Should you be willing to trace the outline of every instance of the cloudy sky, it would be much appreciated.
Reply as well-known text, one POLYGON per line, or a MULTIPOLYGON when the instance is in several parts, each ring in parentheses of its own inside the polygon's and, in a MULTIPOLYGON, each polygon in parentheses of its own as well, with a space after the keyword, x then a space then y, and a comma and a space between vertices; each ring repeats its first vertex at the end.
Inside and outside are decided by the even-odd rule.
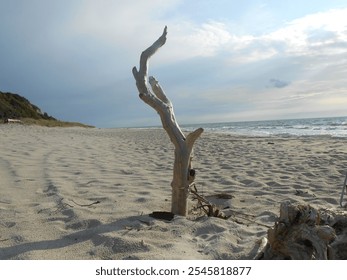
POLYGON ((157 39, 162 33, 164 26, 168 25, 168 38, 166 43, 150 61, 150 74, 156 77, 173 103, 178 122, 182 124, 192 123, 297 118, 347 115, 347 0, 293 0, 289 1, 267 0, 124 0, 0 0, 0 91, 21 94, 45 111, 61 120, 78 121, 101 127, 145 126, 161 124, 156 112, 140 100, 131 71, 133 66, 138 66, 140 53, 157 39))

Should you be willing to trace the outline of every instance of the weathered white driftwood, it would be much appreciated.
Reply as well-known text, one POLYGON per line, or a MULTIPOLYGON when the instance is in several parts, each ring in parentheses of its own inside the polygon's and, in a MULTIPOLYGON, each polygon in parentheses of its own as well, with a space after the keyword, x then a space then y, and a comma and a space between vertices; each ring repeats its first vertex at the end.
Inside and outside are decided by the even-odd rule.
POLYGON ((22 121, 18 119, 12 119, 8 118, 4 120, 4 123, 22 123, 22 121))
POLYGON ((297 205, 286 202, 281 204, 280 209, 280 217, 273 227, 268 230, 267 240, 265 237, 262 243, 261 248, 255 259, 294 259, 298 260, 305 259, 318 259, 322 260, 333 259, 347 259, 347 212, 342 210, 331 210, 323 209, 317 210, 309 205, 297 205))
POLYGON ((173 175, 173 179, 171 184, 172 188, 172 203, 171 210, 174 214, 186 216, 187 212, 187 200, 189 192, 189 186, 194 182, 195 176, 195 172, 192 168, 192 150, 195 142, 203 131, 202 127, 185 136, 178 124, 175 117, 172 103, 167 97, 156 79, 152 76, 148 78, 148 67, 149 59, 159 48, 166 43, 167 27, 165 27, 162 35, 148 48, 142 52, 140 59, 140 67, 138 71, 135 66, 132 70, 136 83, 140 98, 159 113, 162 124, 175 148, 175 155, 173 175))
POLYGON ((341 194, 340 199, 340 206, 342 207, 347 206, 347 204, 345 205, 343 205, 343 200, 345 192, 347 192, 347 172, 346 175, 343 185, 341 194))

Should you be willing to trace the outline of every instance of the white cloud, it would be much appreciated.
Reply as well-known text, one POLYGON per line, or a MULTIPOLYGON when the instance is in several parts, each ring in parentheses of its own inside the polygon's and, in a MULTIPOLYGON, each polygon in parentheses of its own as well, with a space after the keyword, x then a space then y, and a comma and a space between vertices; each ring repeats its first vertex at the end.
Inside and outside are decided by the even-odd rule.
POLYGON ((332 55, 346 52, 347 42, 347 9, 333 10, 322 13, 313 14, 287 23, 286 26, 278 28, 276 31, 261 35, 237 35, 232 33, 226 23, 215 21, 211 21, 201 24, 195 24, 189 21, 175 22, 169 25, 169 37, 165 52, 160 55, 160 60, 166 63, 173 61, 184 60, 196 57, 204 57, 223 56, 228 63, 237 64, 247 64, 270 59, 275 57, 284 56, 303 56, 332 55))
POLYGON ((269 59, 279 55, 295 56, 321 54, 324 50, 327 54, 345 51, 345 47, 342 43, 347 43, 347 9, 334 10, 310 15, 289 22, 283 27, 279 27, 276 31, 261 35, 237 35, 232 32, 235 28, 235 23, 229 26, 227 22, 209 20, 203 23, 196 23, 191 19, 173 19, 169 17, 165 19, 165 14, 175 9, 181 1, 177 0, 163 1, 158 0, 144 1, 138 1, 132 0, 124 2, 120 5, 117 1, 108 1, 98 2, 89 0, 83 2, 82 6, 78 9, 68 27, 73 36, 91 37, 95 38, 101 42, 113 45, 115 49, 126 50, 128 54, 136 55, 141 50, 153 42, 161 33, 164 26, 168 24, 168 40, 164 52, 160 52, 154 58, 158 64, 180 61, 198 57, 210 57, 222 55, 232 63, 249 63, 269 59))
POLYGON ((328 55, 345 53, 347 48, 347 7, 346 9, 334 10, 310 15, 288 22, 285 27, 281 27, 270 33, 257 36, 247 35, 249 36, 230 36, 230 40, 228 46, 232 63, 249 63, 266 59, 281 55, 290 56, 301 56, 328 55))
MULTIPOLYGON (((212 56, 216 55, 219 50, 227 43, 231 40, 231 34, 227 31, 226 27, 223 23, 217 22, 210 22, 202 24, 201 26, 196 26, 192 24, 186 23, 185 26, 174 26, 173 31, 184 30, 183 34, 176 32, 172 39, 172 41, 176 48, 185 51, 189 57, 201 56, 203 57, 208 56, 212 56)), ((181 52, 180 57, 185 56, 185 54, 181 52)))
POLYGON ((312 55, 312 52, 317 53, 322 51, 322 48, 316 48, 319 47, 323 47, 333 43, 343 42, 347 42, 347 36, 346 32, 347 28, 347 7, 346 9, 334 10, 310 15, 288 22, 286 27, 282 28, 263 37, 263 38, 273 42, 282 42, 286 46, 285 53, 292 55, 312 55))

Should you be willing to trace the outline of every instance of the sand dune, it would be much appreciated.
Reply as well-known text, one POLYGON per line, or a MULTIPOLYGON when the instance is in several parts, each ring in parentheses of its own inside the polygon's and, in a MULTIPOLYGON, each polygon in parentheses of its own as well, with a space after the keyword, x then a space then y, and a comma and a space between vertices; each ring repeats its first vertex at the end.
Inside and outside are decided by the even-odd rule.
MULTIPOLYGON (((169 211, 171 195, 170 183, 172 178, 173 146, 162 129, 110 129, 50 128, 16 125, 0 125, 0 259, 251 259, 255 254, 259 239, 267 234, 267 226, 272 226, 279 214, 279 204, 285 200, 308 203, 317 207, 337 208, 342 185, 347 169, 347 152, 346 139, 325 137, 281 137, 263 138, 204 133, 195 145, 194 166, 197 172, 196 185, 200 193, 208 197, 216 193, 229 193, 233 198, 215 200, 231 217, 228 221, 216 218, 199 217, 199 211, 193 210, 188 217, 176 217, 170 222, 153 219, 147 215, 155 211, 169 211)), ((192 200, 191 209, 196 204, 192 200)))

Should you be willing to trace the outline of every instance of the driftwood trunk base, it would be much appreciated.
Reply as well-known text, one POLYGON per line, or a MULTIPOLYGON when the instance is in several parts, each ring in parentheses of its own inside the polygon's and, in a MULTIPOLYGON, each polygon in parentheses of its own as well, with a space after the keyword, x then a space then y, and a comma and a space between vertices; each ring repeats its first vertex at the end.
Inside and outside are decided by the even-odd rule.
POLYGON ((331 210, 323 209, 317 210, 309 205, 296 205, 286 202, 281 204, 280 209, 280 217, 273 227, 268 230, 267 239, 264 239, 261 246, 262 247, 255 259, 265 259, 269 260, 278 259, 286 259, 299 260, 316 259, 325 260, 329 259, 340 260, 347 260, 347 211, 342 209, 336 210, 331 210))

